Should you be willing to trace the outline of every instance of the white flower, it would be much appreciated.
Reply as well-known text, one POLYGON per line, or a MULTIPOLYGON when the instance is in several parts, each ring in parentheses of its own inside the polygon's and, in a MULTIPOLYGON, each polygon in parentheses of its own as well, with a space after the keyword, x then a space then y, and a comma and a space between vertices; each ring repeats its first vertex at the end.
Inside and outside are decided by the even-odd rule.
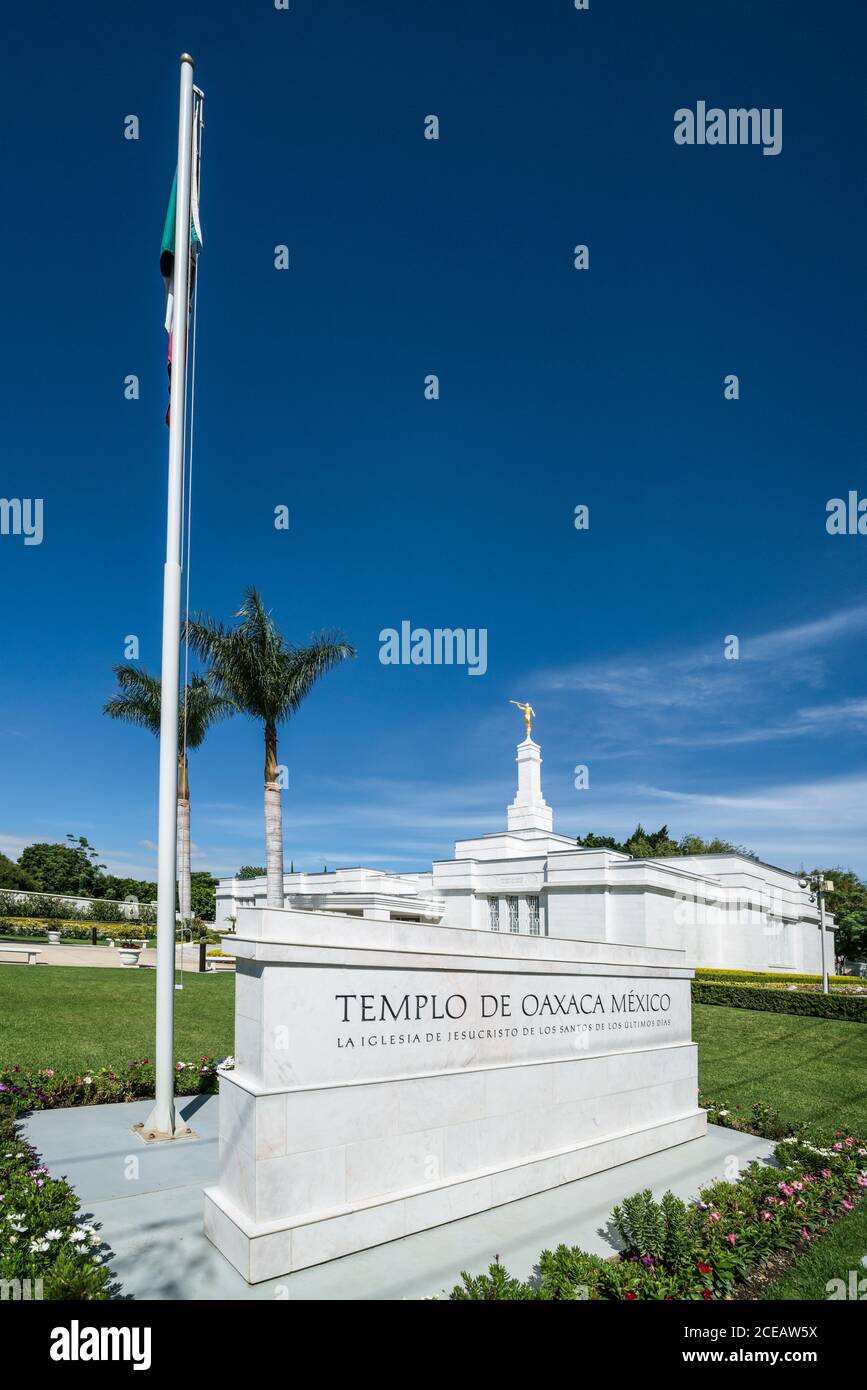
POLYGON ((722 1116, 726 1116, 730 1113, 728 1109, 722 1109, 718 1111, 718 1115, 722 1117, 722 1116))
POLYGON ((69 1238, 71 1243, 76 1244, 80 1244, 85 1242, 89 1239, 87 1235, 83 1230, 76 1230, 71 1233, 69 1238))
POLYGON ((88 1075, 82 1078, 83 1084, 89 1085, 93 1083, 93 1078, 88 1075))
POLYGON ((19 1223, 14 1221, 10 1223, 13 1230, 20 1233, 24 1233, 28 1230, 26 1224, 19 1223))
POLYGON ((45 1231, 45 1239, 48 1241, 55 1241, 63 1238, 64 1232, 56 1227, 45 1231))
POLYGON ((47 1251, 49 1247, 49 1242, 45 1239, 41 1240, 33 1240, 30 1244, 30 1250, 34 1253, 41 1253, 47 1251))

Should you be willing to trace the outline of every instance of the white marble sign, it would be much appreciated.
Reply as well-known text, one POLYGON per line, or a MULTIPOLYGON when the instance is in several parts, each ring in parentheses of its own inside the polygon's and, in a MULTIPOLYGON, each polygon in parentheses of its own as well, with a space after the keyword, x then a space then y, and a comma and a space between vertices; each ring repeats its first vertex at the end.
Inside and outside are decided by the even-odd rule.
POLYGON ((648 981, 640 978, 579 975, 550 977, 526 974, 441 973, 313 968, 276 975, 265 995, 265 1025, 274 1041, 262 1064, 264 1084, 306 1086, 425 1074, 479 1067, 559 1060, 691 1040, 689 980, 648 981))
POLYGON ((237 953, 235 1070, 220 1078, 220 1182, 205 1194, 205 1232, 250 1282, 257 1282, 520 1198, 697 1137, 706 1129, 705 1113, 697 1106, 697 1058, 690 1034, 690 977, 681 951, 382 921, 303 911, 259 909, 243 912, 231 948, 237 953))

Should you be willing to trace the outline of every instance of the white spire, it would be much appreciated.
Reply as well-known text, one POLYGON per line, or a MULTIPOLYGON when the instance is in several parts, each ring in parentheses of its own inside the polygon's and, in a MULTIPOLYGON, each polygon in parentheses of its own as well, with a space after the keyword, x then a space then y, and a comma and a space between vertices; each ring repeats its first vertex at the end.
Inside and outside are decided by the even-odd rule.
POLYGON ((507 808, 508 831, 531 830, 551 832, 553 827, 553 815, 542 794, 541 783, 541 748, 530 736, 517 745, 518 785, 515 799, 507 808))

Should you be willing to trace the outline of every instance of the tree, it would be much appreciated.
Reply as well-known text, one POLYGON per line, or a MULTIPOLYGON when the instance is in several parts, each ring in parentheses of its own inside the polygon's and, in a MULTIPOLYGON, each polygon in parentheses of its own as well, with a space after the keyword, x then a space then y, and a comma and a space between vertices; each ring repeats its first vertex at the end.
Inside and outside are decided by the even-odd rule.
POLYGON ((249 880, 266 875, 266 866, 248 866, 241 867, 235 876, 239 880, 249 880))
POLYGON ((91 896, 101 896, 101 871, 106 866, 96 863, 97 853, 84 837, 66 835, 67 843, 38 842, 26 847, 19 857, 18 866, 32 881, 37 892, 91 896))
POLYGON ((867 887, 853 871, 838 866, 814 871, 824 873, 834 884, 834 892, 827 895, 826 903, 828 910, 835 916, 835 948, 837 952, 851 958, 867 956, 867 887))
POLYGON ((208 922, 213 922, 216 914, 216 887, 219 880, 206 871, 196 871, 191 874, 191 910, 193 916, 208 922))
MULTIPOLYGON (((194 675, 180 696, 178 725, 177 826, 178 879, 180 915, 185 922, 192 915, 191 882, 190 806, 187 750, 200 747, 212 724, 233 712, 233 704, 205 677, 194 675)), ((114 668, 119 692, 105 703, 103 712, 111 717, 145 728, 159 738, 161 717, 161 680, 136 665, 119 665, 114 668)))
POLYGON ((598 836, 593 833, 577 838, 576 843, 582 848, 607 848, 628 854, 635 858, 659 858, 688 855, 734 853, 756 860, 756 855, 746 848, 718 838, 706 842, 696 835, 686 834, 678 841, 674 841, 669 834, 667 825, 663 825, 656 831, 648 831, 639 823, 626 841, 620 842, 610 836, 598 836))
POLYGON ((122 901, 129 897, 135 897, 141 902, 154 902, 157 897, 157 883, 150 881, 144 881, 126 877, 120 877, 112 874, 108 874, 103 877, 104 896, 109 899, 122 901))
POLYGON ((25 891, 34 891, 36 886, 32 876, 5 855, 0 852, 0 889, 11 889, 25 891))
POLYGON ((256 589, 249 588, 235 617, 239 620, 232 630, 201 614, 186 625, 191 648, 210 665, 212 678, 223 697, 239 710, 262 724, 265 748, 264 794, 267 906, 283 906, 283 854, 282 811, 277 754, 279 725, 295 714, 320 677, 347 658, 356 656, 355 649, 336 632, 324 632, 312 638, 307 646, 295 646, 282 637, 256 589))

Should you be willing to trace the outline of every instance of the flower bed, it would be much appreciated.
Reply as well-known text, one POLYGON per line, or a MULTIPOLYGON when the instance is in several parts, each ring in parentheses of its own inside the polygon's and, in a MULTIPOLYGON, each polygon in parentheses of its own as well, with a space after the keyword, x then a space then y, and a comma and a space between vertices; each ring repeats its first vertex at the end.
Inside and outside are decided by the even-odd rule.
MULTIPOLYGON (((46 939, 48 930, 59 932, 61 940, 89 943, 92 938, 92 929, 82 922, 59 919, 28 919, 0 918, 0 937, 46 939)), ((96 929, 97 941, 104 943, 123 934, 133 933, 139 939, 154 939, 155 927, 128 921, 101 923, 96 929)))
POLYGON ((668 1191, 658 1203, 647 1190, 633 1195, 614 1208, 611 1218, 622 1243, 621 1254, 607 1258, 563 1245, 541 1253, 537 1276, 527 1282, 513 1278, 496 1258, 487 1273, 473 1276, 465 1272, 450 1296, 451 1300, 711 1300, 738 1297, 767 1262, 778 1261, 780 1252, 794 1254, 806 1248, 834 1222, 851 1212, 867 1191, 867 1146, 854 1136, 840 1132, 821 1145, 798 1138, 784 1139, 774 1149, 778 1168, 752 1163, 736 1183, 721 1181, 703 1189, 698 1200, 688 1205, 668 1191))
MULTIPOLYGON (((154 1096, 155 1086, 154 1063, 148 1058, 131 1061, 113 1068, 102 1068, 81 1075, 65 1073, 56 1069, 12 1066, 0 1066, 0 1098, 14 1112, 137 1100, 154 1096)), ((175 1091, 179 1095, 215 1092, 218 1088, 219 1068, 229 1069, 234 1065, 231 1057, 220 1059, 206 1054, 197 1061, 176 1063, 175 1091)))
POLYGON ((11 1106, 0 1104, 0 1281, 20 1281, 12 1295, 58 1300, 101 1300, 109 1298, 109 1274, 104 1266, 105 1248, 94 1227, 81 1220, 78 1200, 72 1188, 62 1179, 52 1178, 34 1150, 18 1136, 11 1106))

